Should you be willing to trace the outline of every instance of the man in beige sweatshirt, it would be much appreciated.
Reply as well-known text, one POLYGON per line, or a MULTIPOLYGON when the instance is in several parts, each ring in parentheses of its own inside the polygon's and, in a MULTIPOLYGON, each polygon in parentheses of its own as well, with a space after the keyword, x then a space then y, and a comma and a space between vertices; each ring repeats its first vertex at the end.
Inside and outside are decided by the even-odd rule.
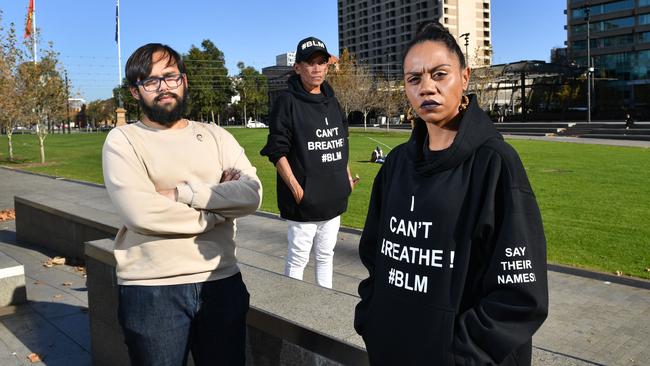
POLYGON ((190 349, 196 365, 244 365, 246 317, 249 296, 240 274, 235 255, 235 219, 255 212, 261 201, 261 184, 243 149, 227 131, 215 125, 199 123, 182 118, 188 87, 183 60, 176 51, 163 44, 148 44, 135 51, 126 63, 126 74, 133 97, 137 99, 144 115, 141 121, 113 129, 108 135, 103 148, 103 169, 105 184, 111 199, 124 223, 115 240, 115 253, 119 291, 119 318, 133 365, 185 365, 190 349))

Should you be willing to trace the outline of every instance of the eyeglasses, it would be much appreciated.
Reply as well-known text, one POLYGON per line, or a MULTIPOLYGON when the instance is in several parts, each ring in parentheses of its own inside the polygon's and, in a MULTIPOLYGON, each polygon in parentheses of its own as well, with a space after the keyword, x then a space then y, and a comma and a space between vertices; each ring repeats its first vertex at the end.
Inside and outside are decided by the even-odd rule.
POLYGON ((169 89, 175 89, 179 87, 182 83, 183 78, 184 74, 179 74, 177 75, 169 75, 161 77, 152 77, 142 80, 136 82, 136 85, 139 85, 143 87, 145 91, 150 92, 154 92, 159 90, 159 89, 163 80, 169 89))

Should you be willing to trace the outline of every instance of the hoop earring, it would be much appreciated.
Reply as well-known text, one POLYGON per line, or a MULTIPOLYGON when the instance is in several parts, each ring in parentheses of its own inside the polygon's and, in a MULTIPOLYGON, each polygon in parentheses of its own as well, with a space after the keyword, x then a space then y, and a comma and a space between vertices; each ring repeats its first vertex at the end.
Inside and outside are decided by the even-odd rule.
POLYGON ((463 95, 461 98, 461 102, 459 106, 459 112, 462 113, 466 111, 468 107, 470 101, 467 95, 463 95))
POLYGON ((410 121, 412 121, 414 119, 414 115, 413 108, 409 106, 406 111, 406 119, 410 121))

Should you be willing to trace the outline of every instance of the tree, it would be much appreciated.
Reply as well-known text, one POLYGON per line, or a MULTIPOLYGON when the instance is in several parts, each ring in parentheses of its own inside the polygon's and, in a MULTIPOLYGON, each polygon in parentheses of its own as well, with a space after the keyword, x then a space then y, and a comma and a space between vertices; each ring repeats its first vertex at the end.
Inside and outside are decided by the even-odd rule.
POLYGON ((235 80, 235 88, 241 98, 240 103, 242 104, 244 115, 244 124, 247 119, 247 110, 252 112, 256 120, 259 120, 260 114, 268 114, 268 87, 267 78, 252 67, 246 67, 244 63, 240 61, 237 65, 240 71, 235 80))
POLYGON ((393 80, 386 78, 381 78, 377 84, 377 95, 379 108, 385 115, 386 113, 387 121, 386 127, 388 131, 391 118, 402 113, 399 113, 407 108, 408 104, 404 91, 403 81, 393 80))
MULTIPOLYGON (((66 87, 60 72, 58 62, 58 55, 54 50, 51 42, 41 56, 41 61, 35 62, 26 60, 26 53, 19 46, 14 24, 12 22, 6 34, 0 25, 0 106, 3 112, 0 117, 0 121, 8 133, 9 147, 9 159, 13 160, 12 132, 15 123, 19 122, 23 124, 35 127, 40 147, 41 162, 45 163, 45 154, 44 141, 47 134, 47 125, 54 121, 62 119, 65 114, 67 99, 66 87)), ((32 49, 33 42, 39 33, 38 28, 23 44, 24 49, 32 49)))
POLYGON ((469 86, 468 90, 476 95, 477 102, 482 109, 487 111, 491 109, 491 102, 493 101, 496 92, 494 86, 496 83, 499 71, 494 68, 490 67, 489 59, 491 59, 492 51, 483 47, 477 47, 474 53, 473 61, 468 63, 474 65, 474 68, 470 76, 469 86), (491 56, 487 59, 482 56, 491 56))
POLYGON ((91 101, 87 106, 86 111, 87 120, 93 128, 97 128, 100 124, 105 125, 109 124, 113 124, 115 119, 114 114, 115 107, 112 97, 111 99, 91 101))
MULTIPOLYGON (((132 95, 129 89, 129 85, 128 81, 125 77, 122 82, 122 85, 113 89, 113 98, 112 102, 114 106, 115 106, 119 106, 119 102, 121 98, 123 108, 126 109, 126 120, 136 120, 140 118, 140 108, 138 102, 132 95)), ((113 119, 115 119, 115 107, 114 107, 111 113, 113 119)))
POLYGON ((367 117, 370 111, 380 106, 376 93, 376 83, 367 65, 358 64, 345 48, 338 63, 330 68, 328 80, 334 89, 337 97, 343 108, 346 116, 352 111, 360 111, 364 117, 364 130, 367 125, 367 117))
POLYGON ((1 22, 2 18, 2 13, 0 10, 0 110, 3 110, 0 114, 0 129, 6 132, 8 139, 8 156, 10 161, 14 161, 13 139, 12 141, 14 127, 20 116, 20 100, 16 86, 16 81, 18 69, 18 65, 24 60, 24 53, 19 47, 14 24, 11 23, 5 35, 1 22))
POLYGON ((381 102, 376 94, 377 90, 377 85, 373 77, 369 68, 365 65, 357 65, 355 71, 352 75, 356 93, 356 97, 352 101, 352 108, 361 112, 364 117, 364 131, 367 127, 367 117, 371 110, 377 108, 381 108, 381 102))
POLYGON ((328 82, 333 88, 335 90, 336 96, 347 117, 351 111, 352 106, 356 104, 355 101, 357 94, 356 86, 353 84, 355 80, 353 76, 356 72, 356 60, 353 55, 350 54, 347 48, 342 51, 338 63, 330 65, 330 68, 328 72, 328 82))
POLYGON ((80 111, 77 114, 75 118, 75 123, 76 127, 80 128, 84 128, 87 127, 88 119, 87 112, 87 108, 88 108, 86 104, 82 104, 80 111))
POLYGON ((215 111, 218 115, 225 110, 231 98, 234 94, 233 86, 226 67, 223 53, 209 40, 203 40, 200 49, 192 45, 188 53, 183 56, 187 71, 188 82, 190 86, 190 96, 188 105, 189 109, 189 116, 200 121, 209 116, 210 116, 215 123, 215 111))
POLYGON ((26 61, 19 65, 16 85, 20 101, 20 112, 23 121, 35 126, 37 136, 39 140, 41 163, 45 163, 45 153, 44 142, 47 135, 47 125, 52 121, 63 120, 66 112, 67 98, 67 92, 65 83, 58 69, 58 54, 53 50, 51 42, 48 49, 41 56, 41 60, 37 63, 26 61))
POLYGON ((578 98, 581 90, 580 85, 574 82, 569 82, 562 85, 556 93, 556 97, 557 97, 560 103, 561 107, 561 114, 563 120, 567 110, 571 104, 575 102, 578 98))

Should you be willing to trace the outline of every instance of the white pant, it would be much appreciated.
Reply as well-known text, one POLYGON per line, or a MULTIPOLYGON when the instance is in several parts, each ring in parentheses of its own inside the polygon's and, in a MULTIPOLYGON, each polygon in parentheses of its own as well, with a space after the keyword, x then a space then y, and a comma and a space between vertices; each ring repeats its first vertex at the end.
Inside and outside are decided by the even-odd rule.
POLYGON ((324 221, 308 222, 299 222, 288 220, 288 252, 285 267, 285 275, 302 281, 304 269, 308 263, 312 245, 314 245, 315 259, 315 275, 317 284, 323 287, 332 288, 332 280, 334 248, 337 241, 337 236, 340 225, 340 215, 332 219, 324 221))

